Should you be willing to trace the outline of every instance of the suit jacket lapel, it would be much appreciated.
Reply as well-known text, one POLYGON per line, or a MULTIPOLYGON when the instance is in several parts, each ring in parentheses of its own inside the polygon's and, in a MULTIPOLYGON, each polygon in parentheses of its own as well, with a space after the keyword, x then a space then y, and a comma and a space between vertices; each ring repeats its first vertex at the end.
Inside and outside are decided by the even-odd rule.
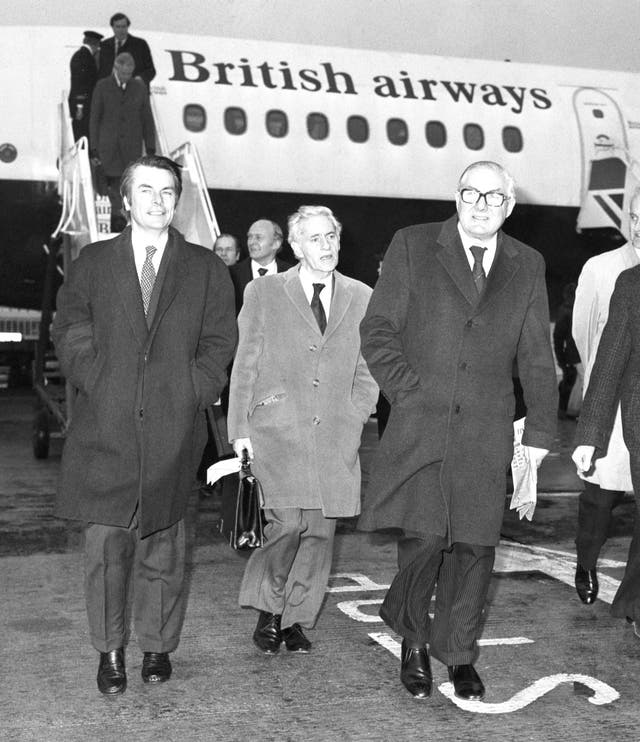
POLYGON ((286 272, 284 289, 289 299, 303 318, 316 333, 322 338, 321 333, 304 291, 298 274, 299 270, 298 265, 286 272))
POLYGON ((324 336, 326 340, 336 330, 342 321, 352 301, 352 292, 347 282, 341 274, 336 271, 334 273, 333 293, 331 301, 331 308, 324 336))
POLYGON ((183 246, 182 236, 170 227, 169 235, 152 295, 147 316, 151 337, 155 334, 158 324, 173 301, 181 285, 187 271, 188 255, 183 246))
POLYGON ((478 303, 478 293, 473 278, 469 263, 464 252, 464 248, 457 229, 457 217, 453 217, 445 222, 438 238, 438 242, 443 248, 435 255, 469 304, 474 305, 478 303))
POLYGON ((116 290, 125 308, 125 312, 134 335, 141 346, 145 343, 148 332, 144 314, 141 292, 134 259, 131 241, 131 231, 128 227, 116 241, 111 257, 111 268, 116 290))
POLYGON ((518 252, 511 242, 510 238, 500 231, 498 234, 496 254, 488 276, 486 286, 479 303, 478 308, 483 308, 497 297, 502 290, 512 279, 519 269, 521 263, 517 258, 518 252))

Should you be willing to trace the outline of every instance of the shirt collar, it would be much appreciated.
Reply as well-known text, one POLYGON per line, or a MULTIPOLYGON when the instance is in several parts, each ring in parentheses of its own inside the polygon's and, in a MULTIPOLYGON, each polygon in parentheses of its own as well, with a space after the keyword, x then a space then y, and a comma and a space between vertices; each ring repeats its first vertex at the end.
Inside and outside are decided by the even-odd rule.
POLYGON ((270 274, 277 273, 277 263, 275 257, 271 262, 266 265, 260 265, 256 260, 251 259, 251 263, 252 275, 257 276, 259 275, 258 271, 261 269, 266 269, 267 273, 264 275, 270 274))

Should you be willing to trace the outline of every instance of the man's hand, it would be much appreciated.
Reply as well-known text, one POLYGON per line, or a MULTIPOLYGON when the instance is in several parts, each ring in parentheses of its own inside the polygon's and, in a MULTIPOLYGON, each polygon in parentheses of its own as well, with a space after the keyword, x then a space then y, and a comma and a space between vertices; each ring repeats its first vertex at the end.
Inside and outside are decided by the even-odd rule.
POLYGON ((549 450, 525 445, 523 447, 527 453, 530 462, 535 463, 536 468, 539 468, 542 462, 549 452, 549 450))
POLYGON ((589 445, 580 445, 573 451, 572 458, 577 467, 578 473, 586 473, 591 469, 593 462, 593 456, 595 452, 595 446, 589 445))
POLYGON ((238 458, 242 459, 244 450, 246 450, 250 460, 253 460, 253 450, 250 438, 237 438, 232 443, 233 449, 235 453, 238 458))

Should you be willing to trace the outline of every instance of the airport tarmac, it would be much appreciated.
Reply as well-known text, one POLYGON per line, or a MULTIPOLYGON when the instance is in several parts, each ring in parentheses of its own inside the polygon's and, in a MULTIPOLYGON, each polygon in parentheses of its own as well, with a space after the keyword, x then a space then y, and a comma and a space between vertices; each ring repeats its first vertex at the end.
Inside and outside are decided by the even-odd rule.
MULTIPOLYGON (((488 687, 484 701, 465 703, 453 697, 445 667, 433 660, 434 694, 426 701, 414 700, 399 683, 399 639, 377 618, 377 609, 395 570, 395 545, 389 536, 359 533, 355 520, 340 521, 332 576, 318 626, 308 634, 315 646, 309 655, 261 656, 250 642, 256 614, 237 607, 237 592, 246 557, 231 551, 217 532, 217 498, 194 495, 188 517, 191 545, 189 599, 180 646, 172 657, 175 672, 170 682, 158 687, 144 686, 139 675, 141 657, 133 638, 127 654, 129 685, 125 695, 105 699, 96 689, 97 655, 89 644, 82 592, 81 531, 77 525, 55 520, 51 514, 61 443, 54 440, 49 459, 37 462, 31 452, 32 397, 30 393, 0 393, 0 570, 3 690, 0 694, 0 741, 171 740, 272 741, 403 740, 530 740, 534 742, 640 740, 639 679, 640 642, 626 623, 610 617, 608 608, 624 569, 635 507, 630 497, 618 508, 613 531, 601 556, 601 596, 592 607, 580 604, 572 584, 575 561, 573 544, 579 484, 570 459, 574 422, 560 421, 557 446, 540 471, 540 496, 533 523, 519 522, 505 499, 505 519, 476 667, 488 687)), ((361 452, 364 481, 376 446, 375 421, 366 425, 361 452)))

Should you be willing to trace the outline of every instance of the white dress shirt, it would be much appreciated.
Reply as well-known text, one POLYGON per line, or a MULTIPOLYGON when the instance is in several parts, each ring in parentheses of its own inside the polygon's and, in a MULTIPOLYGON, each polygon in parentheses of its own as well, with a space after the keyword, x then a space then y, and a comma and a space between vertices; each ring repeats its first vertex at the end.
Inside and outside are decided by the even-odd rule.
POLYGON ((132 231, 131 237, 137 274, 140 281, 143 263, 145 262, 147 255, 146 247, 152 244, 156 247, 156 251, 152 258, 152 263, 157 276, 168 237, 168 232, 165 232, 163 236, 157 241, 151 242, 141 234, 137 234, 132 231))
POLYGON ((474 257, 470 250, 471 246, 478 245, 487 249, 483 256, 482 264, 484 269, 485 275, 488 275, 496 254, 497 242, 497 234, 488 240, 484 241, 479 239, 469 237, 462 229, 458 222, 458 231, 460 235, 467 259, 472 270, 474 263, 474 257))
POLYGON ((255 279, 261 277, 258 269, 266 269, 267 272, 263 275, 272 275, 278 273, 276 259, 274 258, 272 262, 264 266, 260 264, 252 259, 251 262, 252 277, 255 279))
POLYGON ((306 269, 301 265, 299 271, 300 280, 307 300, 310 305, 314 294, 313 284, 322 283, 326 286, 319 294, 320 300, 324 310, 327 321, 327 323, 329 319, 333 285, 333 273, 321 281, 312 277, 306 269))

